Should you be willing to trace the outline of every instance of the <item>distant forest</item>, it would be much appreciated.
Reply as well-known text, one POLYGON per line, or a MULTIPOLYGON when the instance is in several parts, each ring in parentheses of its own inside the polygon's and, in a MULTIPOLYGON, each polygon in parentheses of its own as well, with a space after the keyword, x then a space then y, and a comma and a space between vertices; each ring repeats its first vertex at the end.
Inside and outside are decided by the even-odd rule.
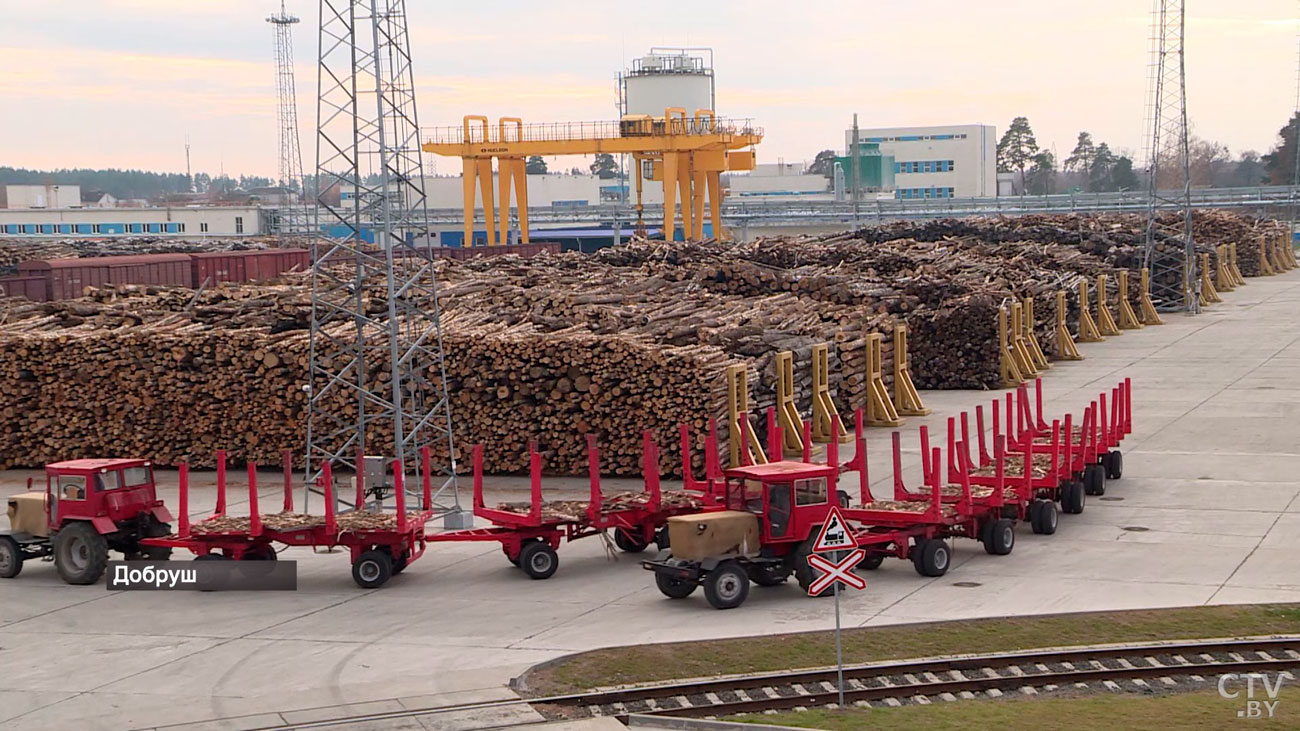
POLYGON ((60 184, 79 185, 83 193, 94 191, 106 192, 118 199, 155 199, 169 194, 190 192, 219 194, 232 190, 274 185, 270 178, 256 176, 219 176, 215 178, 203 172, 195 174, 192 183, 187 175, 178 173, 159 173, 140 170, 95 169, 62 169, 45 171, 0 166, 0 184, 60 184))

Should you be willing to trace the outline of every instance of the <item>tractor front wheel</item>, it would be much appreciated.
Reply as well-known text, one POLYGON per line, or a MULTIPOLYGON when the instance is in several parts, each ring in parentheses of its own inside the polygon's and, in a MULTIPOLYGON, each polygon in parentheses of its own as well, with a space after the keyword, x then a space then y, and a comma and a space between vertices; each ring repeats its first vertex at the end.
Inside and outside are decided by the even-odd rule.
POLYGON ((95 530, 91 524, 86 522, 74 522, 59 530, 54 541, 54 550, 56 567, 60 575, 66 583, 76 585, 86 585, 96 583, 102 576, 106 568, 108 549, 107 540, 95 530))
POLYGON ((746 600, 749 590, 750 580, 743 568, 736 561, 725 561, 708 574, 704 583, 705 598, 714 609, 728 609, 740 606, 746 600))
POLYGON ((14 578, 22 571, 23 557, 16 541, 8 536, 0 536, 0 578, 14 578))

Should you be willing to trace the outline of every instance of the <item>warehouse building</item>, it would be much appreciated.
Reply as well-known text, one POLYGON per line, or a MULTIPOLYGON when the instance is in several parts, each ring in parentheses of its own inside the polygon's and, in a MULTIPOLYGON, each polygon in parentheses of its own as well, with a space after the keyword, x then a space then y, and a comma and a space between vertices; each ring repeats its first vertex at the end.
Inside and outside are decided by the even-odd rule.
MULTIPOLYGON (((898 199, 989 197, 997 195, 996 131, 992 125, 957 125, 947 126, 859 129, 859 142, 879 145, 880 152, 894 157, 894 197, 898 199)), ((850 155, 853 142, 852 129, 845 131, 845 151, 850 155)))
POLYGON ((184 234, 188 236, 254 236, 267 232, 263 214, 257 206, 196 206, 180 208, 56 208, 0 209, 0 236, 39 236, 50 237, 76 235, 80 236, 146 234, 184 234))

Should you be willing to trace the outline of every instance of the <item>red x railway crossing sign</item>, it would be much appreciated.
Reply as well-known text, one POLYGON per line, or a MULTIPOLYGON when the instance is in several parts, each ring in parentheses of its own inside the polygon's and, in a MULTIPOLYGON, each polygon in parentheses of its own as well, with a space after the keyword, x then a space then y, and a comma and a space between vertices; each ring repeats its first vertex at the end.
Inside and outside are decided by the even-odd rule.
POLYGON ((835 562, 825 557, 815 554, 809 555, 807 560, 810 566, 824 573, 810 585, 808 591, 810 595, 817 596, 838 581, 842 582, 849 587, 860 590, 865 589, 866 581, 851 571, 865 556, 865 552, 860 549, 855 549, 847 554, 841 561, 835 562))

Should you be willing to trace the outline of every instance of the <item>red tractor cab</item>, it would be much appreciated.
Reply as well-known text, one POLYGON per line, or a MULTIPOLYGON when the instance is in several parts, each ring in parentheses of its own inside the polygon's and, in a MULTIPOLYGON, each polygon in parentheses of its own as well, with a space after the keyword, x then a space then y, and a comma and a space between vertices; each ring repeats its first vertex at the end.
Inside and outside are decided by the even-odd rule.
POLYGON ((45 492, 32 491, 9 498, 10 531, 0 532, 0 578, 17 577, 25 560, 52 556, 60 576, 69 584, 89 584, 97 582, 105 570, 109 549, 121 552, 128 559, 167 560, 171 549, 140 546, 140 538, 168 536, 172 515, 157 497, 151 461, 136 459, 80 459, 47 464, 45 492))
POLYGON ((723 470, 720 478, 707 479, 707 491, 720 506, 705 512, 668 518, 670 550, 656 559, 641 562, 644 568, 655 572, 658 589, 668 597, 678 599, 688 597, 702 583, 708 603, 719 609, 737 607, 747 598, 750 580, 763 587, 783 584, 792 573, 805 592, 819 574, 806 561, 836 494, 837 467, 793 461, 782 461, 723 470))

